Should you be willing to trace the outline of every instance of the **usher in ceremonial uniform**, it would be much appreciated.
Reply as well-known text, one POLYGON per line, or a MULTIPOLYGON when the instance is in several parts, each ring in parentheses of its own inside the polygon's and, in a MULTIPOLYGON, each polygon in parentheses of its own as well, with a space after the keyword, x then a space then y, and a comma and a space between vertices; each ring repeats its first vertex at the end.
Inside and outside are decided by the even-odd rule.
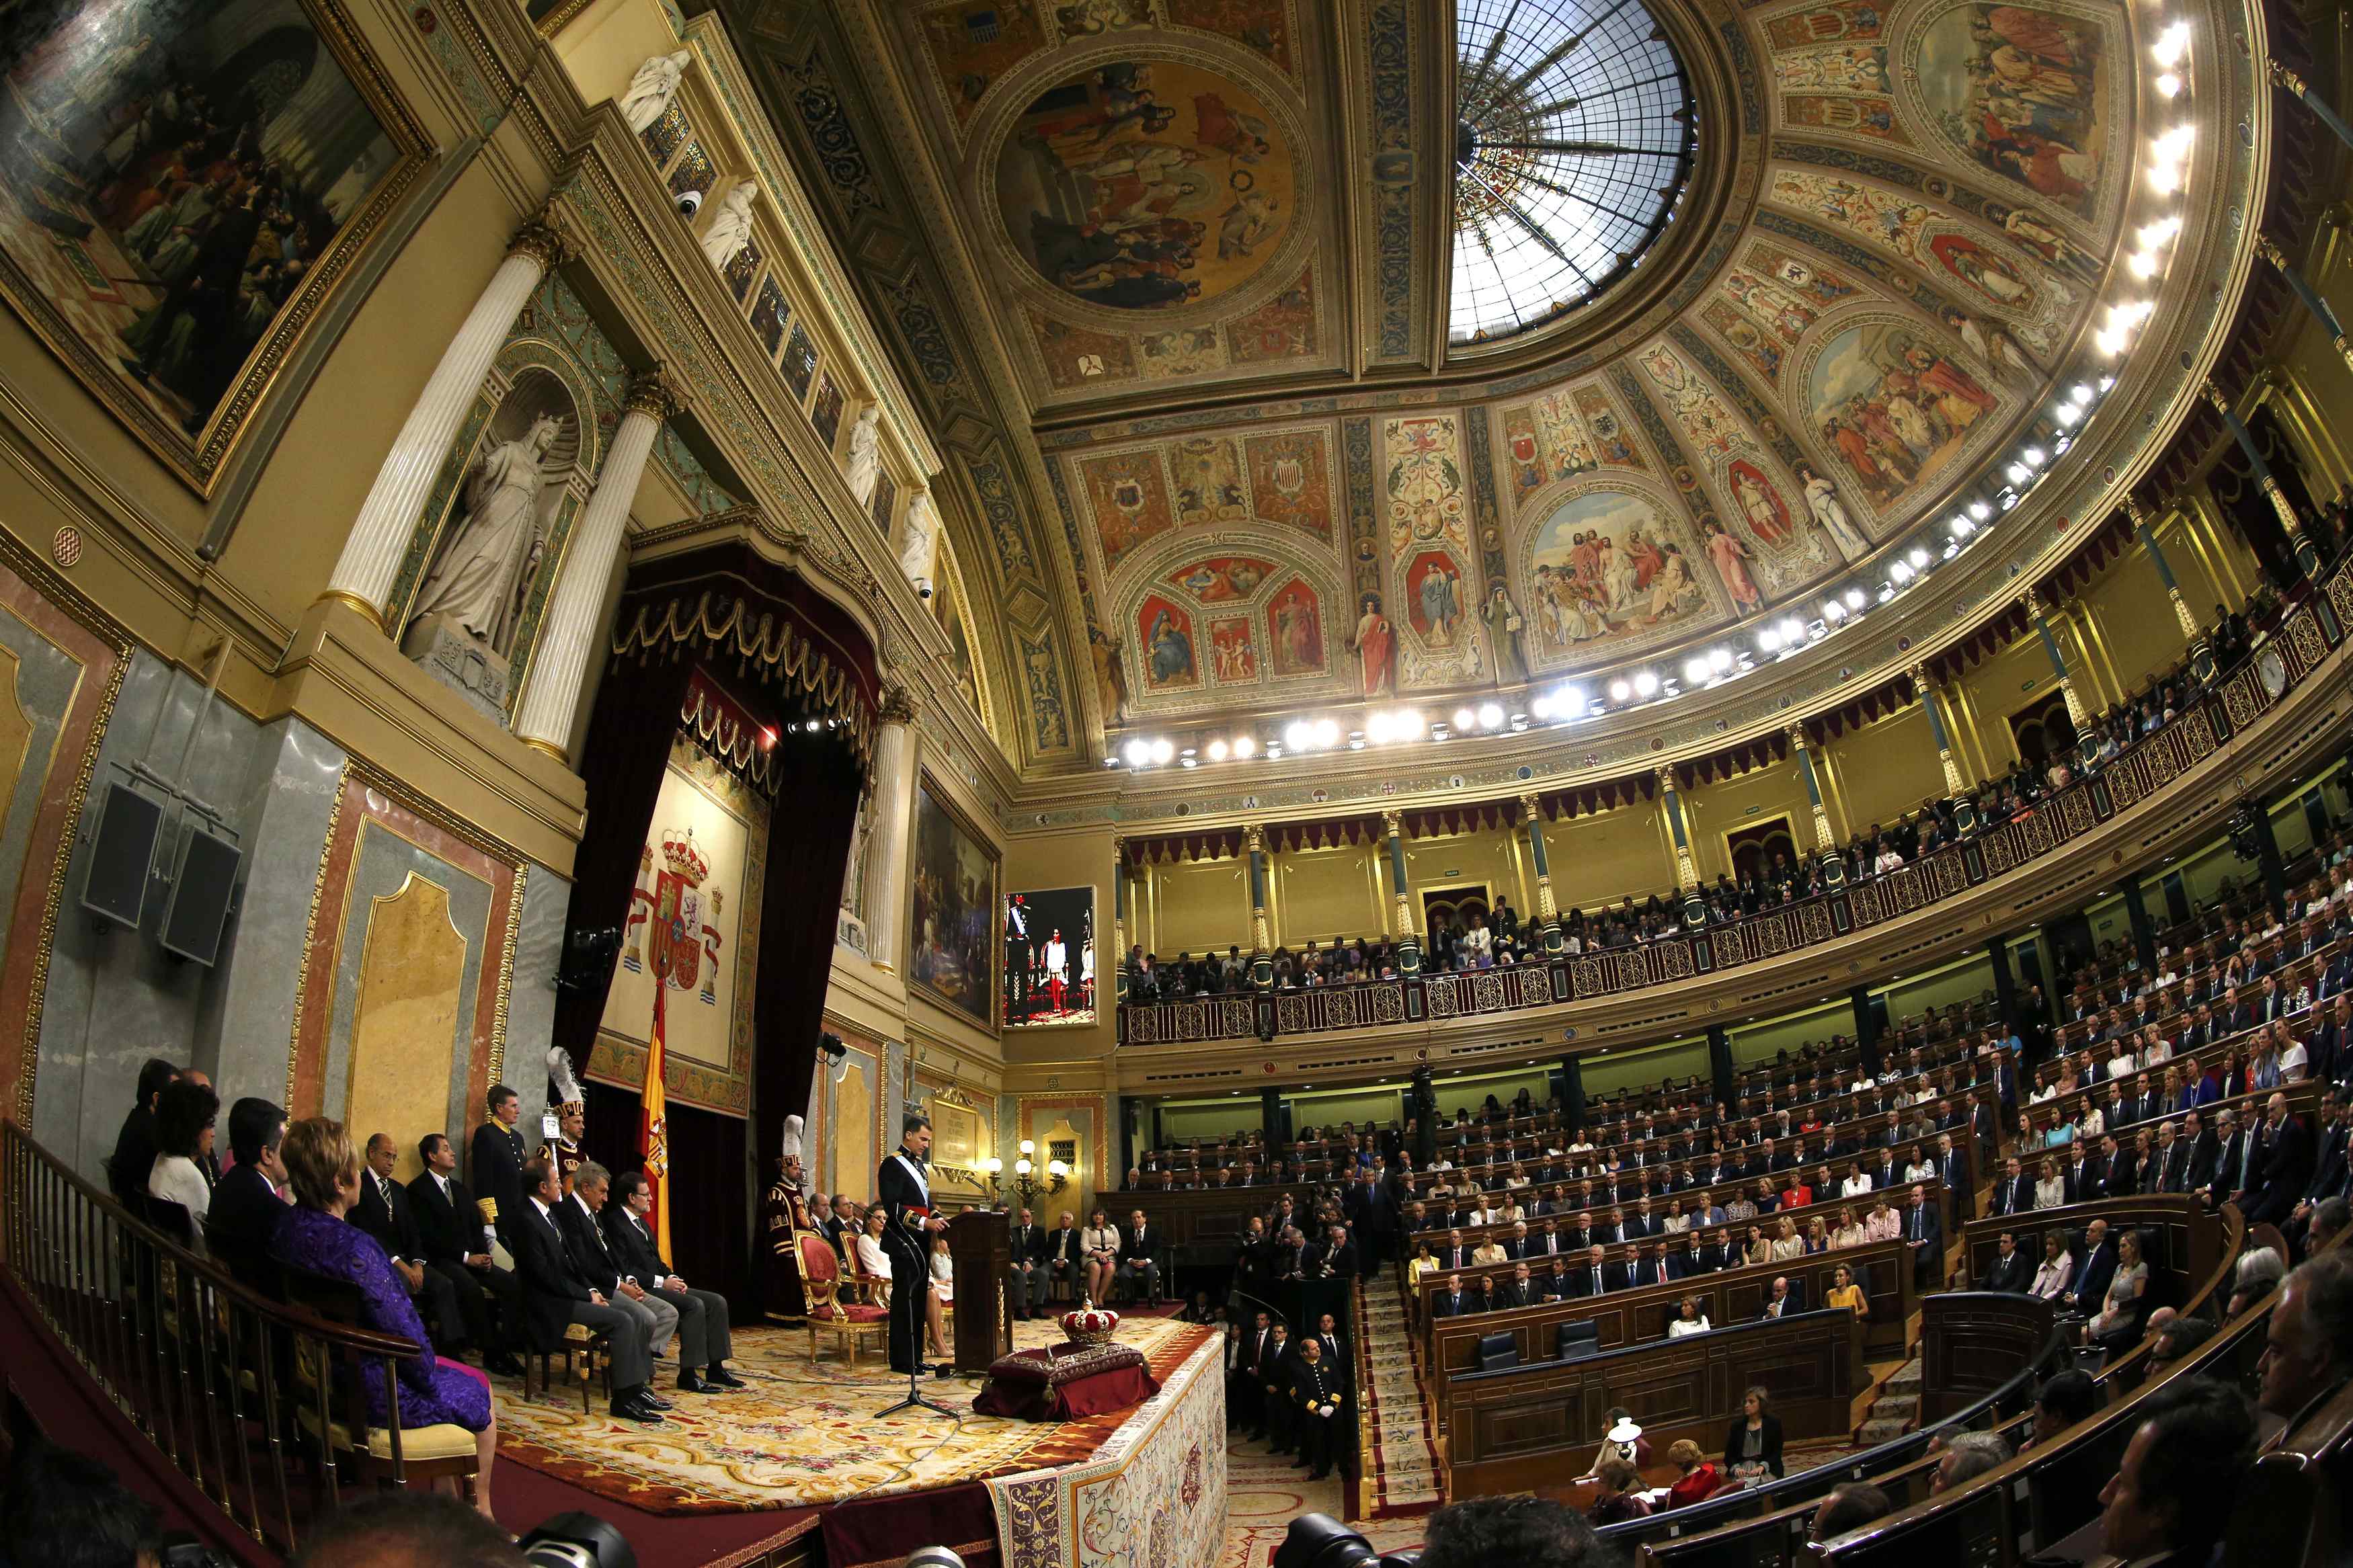
POLYGON ((927 1289, 929 1234, 921 1227, 932 1206, 924 1163, 902 1149, 881 1163, 876 1189, 890 1218, 881 1240, 891 1261, 893 1294, 890 1327, 890 1355, 892 1370, 904 1373, 917 1366, 923 1321, 922 1292, 927 1289))

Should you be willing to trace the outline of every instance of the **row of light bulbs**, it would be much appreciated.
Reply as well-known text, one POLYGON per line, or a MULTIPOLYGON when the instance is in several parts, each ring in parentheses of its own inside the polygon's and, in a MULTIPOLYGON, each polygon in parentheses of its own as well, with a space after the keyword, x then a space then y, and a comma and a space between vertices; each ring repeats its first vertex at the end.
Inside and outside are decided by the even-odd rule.
MULTIPOLYGON (((1564 725, 1724 684, 1768 664, 1788 658, 1903 595, 1970 545, 1997 516, 2012 510, 2073 446, 2080 427, 2116 384, 2112 374, 2077 383, 2050 408, 2044 433, 2023 442, 2000 469, 2001 482, 1968 500, 1946 520, 1942 535, 1926 534, 1889 560, 1885 575, 1876 585, 1854 582, 1831 593, 1812 617, 1789 614, 1756 628, 1747 646, 1725 645, 1690 656, 1677 672, 1644 668, 1611 679, 1596 693, 1573 681, 1536 693, 1523 707, 1492 700, 1432 717, 1414 708, 1368 710, 1360 728, 1346 728, 1334 716, 1295 717, 1263 736, 1252 730, 1183 745, 1172 738, 1132 738, 1104 761, 1107 767, 1148 768, 1233 761, 1448 740, 1465 735, 1564 725)), ((2195 129, 2183 121, 2152 140, 2147 180, 2156 196, 2175 203, 2184 189, 2195 129)), ((2190 24, 2179 20, 2162 28, 2150 46, 2158 93, 2170 101, 2187 92, 2191 37, 2190 24)), ((2125 268, 2137 279, 2157 276, 2184 225, 2179 210, 2167 210, 2138 229, 2125 268)), ((2152 299, 2111 304, 2093 345, 2107 359, 2123 353, 2155 310, 2152 299)))

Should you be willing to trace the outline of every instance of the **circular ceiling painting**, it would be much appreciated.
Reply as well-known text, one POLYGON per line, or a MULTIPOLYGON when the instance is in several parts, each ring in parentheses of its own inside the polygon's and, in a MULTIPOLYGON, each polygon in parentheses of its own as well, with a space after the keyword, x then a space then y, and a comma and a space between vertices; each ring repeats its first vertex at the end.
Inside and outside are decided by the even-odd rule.
POLYGON ((1015 121, 997 158, 998 205, 1012 245, 1050 286, 1090 305, 1151 310, 1211 300, 1246 282, 1279 248, 1295 216, 1293 153, 1258 99, 1225 77, 1191 65, 1155 61, 1111 63, 1090 68, 1036 97, 1015 121))

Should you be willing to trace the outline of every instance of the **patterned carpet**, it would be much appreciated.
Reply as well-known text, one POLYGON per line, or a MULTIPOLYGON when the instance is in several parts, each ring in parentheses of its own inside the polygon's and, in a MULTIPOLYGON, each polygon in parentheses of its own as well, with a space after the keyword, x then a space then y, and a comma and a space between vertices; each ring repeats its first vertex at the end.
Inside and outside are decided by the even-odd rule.
MULTIPOLYGON (((576 1385, 526 1404, 519 1380, 494 1379, 501 1457, 647 1511, 663 1514, 789 1509, 950 1485, 1083 1459, 1092 1454, 1132 1411, 1059 1424, 1034 1424, 974 1415, 969 1407, 982 1383, 978 1378, 924 1379, 925 1394, 963 1413, 957 1420, 915 1411, 881 1422, 872 1417, 907 1387, 871 1352, 853 1370, 827 1342, 812 1367, 805 1332, 775 1328, 737 1329, 731 1367, 752 1387, 717 1397, 666 1392, 675 1405, 665 1426, 648 1428, 611 1419, 593 1394, 591 1414, 581 1413, 576 1385)), ((1209 1331, 1161 1318, 1124 1322, 1119 1338, 1145 1352, 1156 1377, 1166 1378, 1209 1331)), ((1015 1324, 1017 1350, 1060 1342, 1060 1330, 1046 1322, 1015 1324)))
MULTIPOLYGON (((1292 1468, 1289 1456, 1267 1456, 1264 1444, 1244 1444, 1238 1436, 1228 1443, 1228 1521, 1225 1547, 1218 1568, 1268 1568, 1291 1521, 1305 1512, 1322 1512, 1344 1520, 1345 1505, 1341 1480, 1336 1476, 1321 1482, 1309 1482, 1306 1469, 1292 1468)), ((1365 1535, 1378 1552, 1416 1543, 1422 1538, 1425 1517, 1356 1521, 1349 1527, 1365 1535)))

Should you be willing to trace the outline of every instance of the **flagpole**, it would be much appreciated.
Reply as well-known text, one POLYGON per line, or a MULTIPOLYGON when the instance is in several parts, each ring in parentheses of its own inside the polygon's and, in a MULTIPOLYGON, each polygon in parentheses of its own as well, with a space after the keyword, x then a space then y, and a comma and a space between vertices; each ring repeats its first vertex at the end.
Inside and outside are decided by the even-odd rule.
POLYGON ((652 1205, 647 1219, 661 1256, 671 1258, 667 1186, 665 995, 668 982, 659 966, 655 967, 652 1024, 641 1096, 640 1133, 640 1158, 652 1205))

